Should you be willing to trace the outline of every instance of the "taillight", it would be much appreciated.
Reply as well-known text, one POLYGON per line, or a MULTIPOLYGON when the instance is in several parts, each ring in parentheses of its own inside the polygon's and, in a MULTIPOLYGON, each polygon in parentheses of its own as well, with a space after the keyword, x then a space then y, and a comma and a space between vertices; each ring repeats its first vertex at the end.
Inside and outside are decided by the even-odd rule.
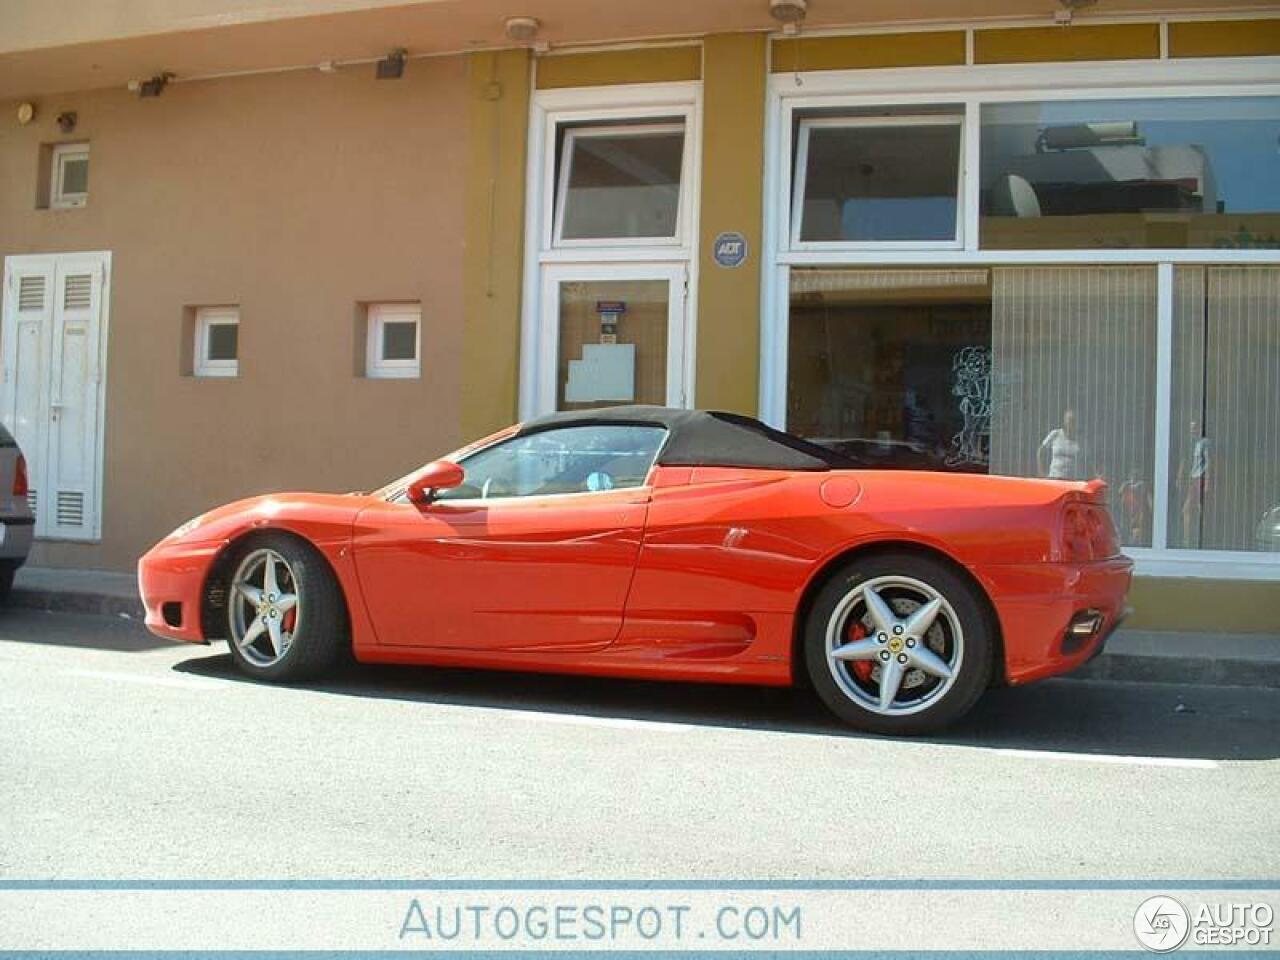
POLYGON ((1114 527, 1104 506, 1086 503, 1072 502, 1065 507, 1062 516, 1061 546, 1062 560, 1066 562, 1085 562, 1104 559, 1114 556, 1118 550, 1114 527))
POLYGON ((12 493, 13 497, 24 497, 28 496, 29 486, 26 461, 24 456, 19 453, 16 463, 12 493))

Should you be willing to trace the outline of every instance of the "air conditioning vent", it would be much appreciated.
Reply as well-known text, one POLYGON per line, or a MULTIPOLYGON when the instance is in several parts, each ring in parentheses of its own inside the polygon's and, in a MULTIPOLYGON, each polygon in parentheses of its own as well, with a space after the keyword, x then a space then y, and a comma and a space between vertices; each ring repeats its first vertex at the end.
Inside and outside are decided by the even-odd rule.
POLYGON ((22 276, 19 280, 18 307, 19 311, 35 311, 42 310, 44 306, 45 278, 41 276, 22 276))
POLYGON ((86 309, 90 306, 92 286, 92 274, 77 274, 66 277, 64 289, 64 309, 86 309))
POLYGON ((84 525, 84 493, 77 491, 58 491, 57 498, 56 525, 61 526, 69 526, 78 527, 84 525))

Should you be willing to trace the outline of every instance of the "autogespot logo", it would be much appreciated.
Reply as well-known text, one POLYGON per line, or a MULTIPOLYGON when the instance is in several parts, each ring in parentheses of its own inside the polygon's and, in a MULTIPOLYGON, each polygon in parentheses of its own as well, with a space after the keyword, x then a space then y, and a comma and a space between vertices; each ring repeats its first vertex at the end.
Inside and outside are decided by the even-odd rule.
POLYGON ((1190 917, 1185 907, 1177 900, 1169 896, 1157 895, 1146 900, 1137 909, 1133 922, 1134 932, 1140 944, 1151 952, 1164 953, 1175 950, 1186 941, 1190 928, 1190 917))

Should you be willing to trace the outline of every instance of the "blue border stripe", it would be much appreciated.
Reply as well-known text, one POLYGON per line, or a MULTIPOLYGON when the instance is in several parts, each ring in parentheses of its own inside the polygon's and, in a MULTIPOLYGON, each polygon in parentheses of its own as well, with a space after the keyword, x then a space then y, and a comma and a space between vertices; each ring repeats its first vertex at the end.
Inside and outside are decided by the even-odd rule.
MULTIPOLYGON (((1154 955, 1141 949, 1130 951, 867 951, 853 950, 774 952, 694 951, 555 951, 558 956, 599 960, 653 960, 670 957, 685 960, 725 960, 737 956, 794 960, 906 960, 917 957, 944 960, 981 960, 995 956, 1012 960, 1100 960, 1154 955)), ((465 951, 430 953, 416 953, 412 951, 222 951, 208 952, 186 951, 73 951, 17 952, 0 950, 0 958, 54 957, 63 960, 190 960, 207 957, 231 960, 325 960, 343 958, 363 960, 403 960, 408 956, 443 958, 460 957, 476 960, 487 957, 521 960, 546 957, 548 953, 521 951, 465 951)), ((1222 952, 1180 950, 1170 956, 1178 958, 1201 958, 1222 957, 1222 952)), ((1249 957, 1280 957, 1280 951, 1238 951, 1249 957)))
POLYGON ((110 880, 80 879, 0 879, 0 890, 317 890, 349 891, 496 890, 509 891, 568 890, 631 891, 657 890, 690 891, 780 890, 815 891, 864 890, 1014 891, 1055 890, 1101 891, 1150 890, 1280 890, 1280 880, 1202 879, 1145 879, 1082 881, 1028 880, 1024 881, 934 880, 842 880, 820 881, 778 880, 731 880, 721 881, 659 880, 450 880, 280 880, 132 879, 110 880))
MULTIPOLYGON (((864 951, 852 950, 775 952, 695 951, 555 951, 559 956, 600 960, 652 960, 669 957, 685 960, 726 960, 738 956, 792 960, 881 960, 905 960, 915 957, 962 960, 981 960, 994 956, 1016 960, 1099 960, 1153 955, 1146 950, 1126 951, 864 951)), ((187 951, 57 951, 25 953, 0 950, 0 958, 56 957, 60 960, 163 960, 192 960, 203 957, 226 958, 230 960, 327 960, 331 958, 358 958, 362 960, 403 960, 407 956, 483 958, 490 957, 508 960, 530 960, 548 956, 543 952, 513 951, 460 951, 422 954, 411 951, 223 951, 209 952, 187 951)), ((1197 958, 1220 957, 1221 953, 1202 951, 1177 951, 1176 958, 1197 958)), ((1263 957, 1280 955, 1274 951, 1247 951, 1249 957, 1263 957)))

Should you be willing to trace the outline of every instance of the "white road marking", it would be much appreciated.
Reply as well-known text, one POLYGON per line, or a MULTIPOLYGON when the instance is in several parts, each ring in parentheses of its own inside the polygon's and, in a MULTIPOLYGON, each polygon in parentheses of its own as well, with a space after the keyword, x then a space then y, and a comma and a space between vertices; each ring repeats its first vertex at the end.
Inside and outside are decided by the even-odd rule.
MULTIPOLYGON (((1079 762, 1118 766, 1158 767, 1180 769, 1215 770, 1221 766, 1214 760, 1196 758, 1116 755, 1014 748, 993 748, 962 744, 950 745, 927 741, 891 740, 859 741, 855 738, 849 742, 861 742, 863 746, 891 744, 898 747, 905 746, 932 749, 948 747, 1020 759, 1079 762)), ((744 733, 754 735, 779 735, 793 739, 797 737, 812 737, 827 738, 828 734, 721 725, 685 724, 652 720, 567 714, 536 711, 522 711, 522 717, 541 721, 568 725, 690 734, 699 730, 712 730, 744 733)))
POLYGON ((221 689, 227 686, 226 682, 218 679, 192 676, 160 676, 137 673, 128 673, 81 669, 60 671, 63 675, 119 682, 186 689, 221 689))
POLYGON ((987 752, 1006 756, 1033 759, 1061 760, 1118 765, 1153 767, 1166 767, 1190 769, 1219 769, 1219 764, 1214 760, 1196 758, 1135 756, 1082 753, 1010 748, 980 748, 987 752))
POLYGON ((536 711, 521 711, 521 716, 548 722, 579 726, 589 726, 618 729, 636 729, 688 733, 692 728, 696 730, 697 725, 617 717, 605 717, 536 711))

